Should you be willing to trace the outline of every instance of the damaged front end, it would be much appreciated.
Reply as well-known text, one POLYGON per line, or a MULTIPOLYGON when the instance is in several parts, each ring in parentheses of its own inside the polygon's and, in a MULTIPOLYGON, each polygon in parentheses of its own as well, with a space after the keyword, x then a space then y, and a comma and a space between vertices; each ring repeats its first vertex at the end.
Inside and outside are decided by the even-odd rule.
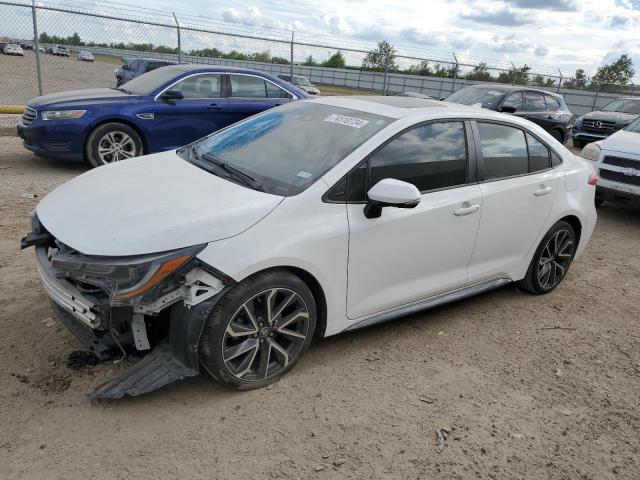
POLYGON ((91 393, 92 398, 120 398, 127 394, 133 396, 149 392, 175 381, 198 373, 198 346, 205 319, 233 280, 198 260, 196 256, 206 245, 201 245, 155 254, 126 257, 109 257, 87 256, 70 248, 48 233, 33 214, 32 219, 32 232, 22 239, 21 248, 35 246, 38 272, 44 287, 52 301, 54 309, 65 326, 101 360, 126 354, 127 350, 150 351, 122 376, 102 384, 91 393))

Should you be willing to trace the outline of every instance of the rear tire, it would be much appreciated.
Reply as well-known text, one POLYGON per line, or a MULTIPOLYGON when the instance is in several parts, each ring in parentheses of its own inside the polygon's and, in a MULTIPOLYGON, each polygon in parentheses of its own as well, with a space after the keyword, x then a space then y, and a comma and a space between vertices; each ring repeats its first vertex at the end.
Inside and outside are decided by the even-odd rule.
POLYGON ((554 129, 549 132, 554 139, 555 139, 562 144, 564 144, 564 136, 562 132, 560 130, 554 129))
POLYGON ((575 231, 571 225, 564 221, 559 221, 549 230, 540 243, 532 259, 525 278, 516 283, 519 287, 533 294, 539 295, 548 293, 555 289, 562 281, 566 275, 577 249, 575 231))
POLYGON ((577 148, 583 148, 586 144, 586 142, 579 140, 578 140, 574 138, 572 141, 574 147, 577 148))
POLYGON ((309 346, 315 330, 316 320, 316 307, 314 298, 308 286, 297 276, 285 270, 273 270, 257 274, 235 285, 214 308, 205 324, 200 345, 200 363, 213 379, 228 387, 240 390, 259 388, 275 382, 295 366, 309 346))
POLYGON ((90 164, 95 167, 135 157, 143 154, 143 145, 140 136, 135 129, 125 124, 117 122, 111 122, 96 127, 89 135, 86 144, 86 155, 90 164))
POLYGON ((599 208, 600 207, 604 204, 605 200, 604 200, 600 198, 595 198, 594 203, 595 203, 595 207, 599 208))

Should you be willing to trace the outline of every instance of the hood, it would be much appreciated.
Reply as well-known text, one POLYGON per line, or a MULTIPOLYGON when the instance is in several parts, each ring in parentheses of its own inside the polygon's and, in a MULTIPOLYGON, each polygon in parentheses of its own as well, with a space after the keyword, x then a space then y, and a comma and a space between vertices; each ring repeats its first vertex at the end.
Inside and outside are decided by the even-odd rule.
POLYGON ((316 87, 312 86, 298 86, 298 88, 300 88, 306 92, 306 93, 314 95, 317 95, 321 92, 316 87))
POLYGON ((43 226, 60 241, 84 254, 103 256, 125 256, 160 252, 205 243, 238 235, 265 217, 282 201, 282 197, 256 191, 223 179, 201 169, 177 156, 173 151, 136 158, 100 167, 85 173, 62 185, 44 197, 37 207, 37 215, 43 226))
POLYGON ((601 148, 608 151, 623 153, 638 155, 640 151, 640 134, 623 130, 620 130, 609 137, 600 144, 601 148))
POLYGON ((613 121, 619 123, 629 123, 639 116, 636 114, 631 114, 618 112, 598 111, 593 111, 582 116, 581 119, 589 119, 609 121, 613 121))
POLYGON ((101 104, 126 103, 135 101, 141 97, 134 95, 129 95, 121 91, 108 88, 95 88, 97 89, 76 90, 50 94, 37 97, 29 101, 27 105, 35 109, 48 108, 64 108, 84 107, 101 104))

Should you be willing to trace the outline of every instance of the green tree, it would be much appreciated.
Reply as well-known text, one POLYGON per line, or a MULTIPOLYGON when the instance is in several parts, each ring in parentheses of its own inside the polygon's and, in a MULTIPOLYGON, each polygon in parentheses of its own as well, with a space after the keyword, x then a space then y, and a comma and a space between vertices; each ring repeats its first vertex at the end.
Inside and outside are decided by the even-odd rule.
POLYGON ((332 68, 346 68, 346 61, 343 54, 339 51, 338 51, 330 57, 327 61, 323 62, 322 66, 332 68))
POLYGON ((315 60, 312 55, 309 55, 305 61, 303 63, 304 66, 317 66, 318 64, 315 60))
POLYGON ((468 73, 465 77, 466 79, 474 81, 491 81, 492 77, 488 70, 486 63, 482 62, 477 65, 473 67, 472 71, 468 73))
POLYGON ((385 67, 388 72, 399 70, 395 61, 397 52, 395 48, 385 40, 378 43, 377 50, 369 52, 365 57, 362 64, 362 70, 375 71, 385 71, 385 67))
POLYGON ((587 88, 588 82, 587 75, 583 69, 580 68, 576 70, 574 75, 564 82, 563 87, 569 89, 583 89, 587 88))
POLYGON ((519 68, 515 67, 510 68, 507 72, 501 72, 498 76, 496 81, 502 83, 509 83, 513 84, 526 85, 528 80, 528 73, 531 67, 525 64, 524 66, 519 68))
POLYGON ((411 65, 406 71, 406 73, 414 75, 427 76, 432 76, 433 72, 429 65, 429 63, 427 60, 423 60, 417 64, 411 65))
POLYGON ((617 60, 607 65, 604 65, 598 68, 596 73, 592 79, 591 86, 599 85, 601 90, 612 91, 620 91, 630 84, 635 74, 632 59, 626 54, 622 54, 617 60))

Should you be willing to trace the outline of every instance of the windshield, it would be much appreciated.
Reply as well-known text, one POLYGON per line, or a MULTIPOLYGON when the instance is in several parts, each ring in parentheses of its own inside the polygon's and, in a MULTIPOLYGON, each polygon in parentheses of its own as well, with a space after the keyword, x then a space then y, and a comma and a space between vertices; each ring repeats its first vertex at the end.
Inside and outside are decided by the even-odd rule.
POLYGON ((294 84, 296 85, 307 86, 311 86, 311 85, 309 81, 306 77, 300 76, 294 76, 294 84))
POLYGON ((135 95, 148 95, 179 75, 184 72, 178 68, 169 66, 156 69, 139 76, 122 85, 122 90, 135 95))
POLYGON ((609 111, 625 113, 636 114, 640 114, 640 99, 616 99, 601 109, 604 111, 609 111))
POLYGON ((445 101, 467 105, 478 105, 488 109, 496 108, 504 96, 507 92, 492 88, 487 88, 467 87, 469 88, 464 88, 454 93, 445 99, 445 101))
POLYGON ((638 117, 638 118, 626 127, 625 126, 624 130, 627 131, 635 133, 640 133, 640 117, 638 117))
MULTIPOLYGON (((292 196, 302 192, 364 142, 394 120, 387 117, 336 107, 301 101, 267 111, 215 133, 195 144, 195 150, 200 161, 214 160, 238 171, 254 180, 265 192, 277 195, 292 196)), ((179 154, 188 159, 188 148, 179 154)))

